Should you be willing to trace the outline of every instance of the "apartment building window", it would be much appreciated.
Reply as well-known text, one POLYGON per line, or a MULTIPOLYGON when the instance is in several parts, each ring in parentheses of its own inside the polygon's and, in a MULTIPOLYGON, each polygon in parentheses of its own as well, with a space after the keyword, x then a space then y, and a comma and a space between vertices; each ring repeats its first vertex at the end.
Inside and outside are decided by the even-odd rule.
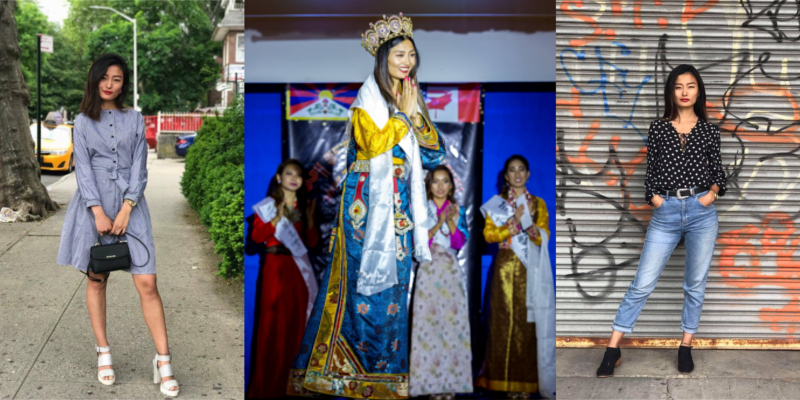
POLYGON ((243 33, 241 34, 237 34, 236 39, 236 62, 244 62, 245 46, 244 39, 244 35, 243 33))

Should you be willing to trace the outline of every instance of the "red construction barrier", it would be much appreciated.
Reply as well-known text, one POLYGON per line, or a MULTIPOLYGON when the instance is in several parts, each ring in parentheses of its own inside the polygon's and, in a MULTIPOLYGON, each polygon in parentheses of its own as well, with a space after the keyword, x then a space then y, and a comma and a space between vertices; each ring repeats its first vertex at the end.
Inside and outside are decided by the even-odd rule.
POLYGON ((157 125, 158 116, 144 116, 145 125, 146 129, 145 132, 146 136, 146 140, 149 148, 154 149, 156 146, 156 135, 158 130, 157 125))
POLYGON ((162 132, 180 133, 184 132, 187 134, 197 132, 203 124, 203 117, 213 115, 197 113, 161 113, 158 115, 144 116, 146 128, 146 138, 149 148, 156 148, 156 137, 159 131, 162 132))
POLYGON ((161 132, 185 132, 190 133, 198 131, 202 125, 202 120, 203 114, 167 114, 161 113, 161 132))

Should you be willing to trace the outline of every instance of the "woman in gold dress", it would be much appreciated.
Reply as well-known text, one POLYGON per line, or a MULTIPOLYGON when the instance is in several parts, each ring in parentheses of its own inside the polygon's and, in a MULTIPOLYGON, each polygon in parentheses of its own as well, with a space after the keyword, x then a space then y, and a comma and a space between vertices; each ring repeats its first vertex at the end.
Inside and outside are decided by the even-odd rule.
POLYGON ((528 398, 530 394, 539 391, 543 397, 550 398, 555 391, 554 326, 554 295, 547 243, 549 236, 547 207, 544 200, 527 192, 526 185, 530 174, 528 161, 523 156, 513 155, 505 163, 504 170, 505 185, 500 193, 494 196, 480 208, 486 220, 484 236, 487 243, 499 243, 499 249, 493 265, 493 270, 488 289, 488 336, 485 360, 475 384, 490 390, 508 392, 510 398, 528 398), (533 289, 540 293, 532 294, 533 289))

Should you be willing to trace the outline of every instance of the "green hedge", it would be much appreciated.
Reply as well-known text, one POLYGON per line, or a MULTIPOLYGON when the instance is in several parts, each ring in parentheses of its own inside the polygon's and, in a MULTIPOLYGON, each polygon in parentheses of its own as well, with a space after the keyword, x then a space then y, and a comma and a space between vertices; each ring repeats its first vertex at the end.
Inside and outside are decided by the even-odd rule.
POLYGON ((192 207, 199 213, 201 221, 207 228, 215 247, 215 252, 222 256, 218 274, 227 278, 242 277, 244 273, 244 102, 238 99, 222 116, 204 118, 204 124, 198 132, 195 142, 188 150, 185 162, 185 170, 181 183, 182 192, 192 207))

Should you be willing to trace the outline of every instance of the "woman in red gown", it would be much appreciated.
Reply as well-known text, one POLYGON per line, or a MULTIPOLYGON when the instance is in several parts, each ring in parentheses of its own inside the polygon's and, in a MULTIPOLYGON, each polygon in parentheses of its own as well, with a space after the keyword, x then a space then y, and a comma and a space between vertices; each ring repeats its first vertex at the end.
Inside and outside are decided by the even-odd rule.
POLYGON ((307 202, 307 190, 304 186, 304 169, 298 160, 290 159, 283 162, 270 183, 268 196, 274 200, 273 219, 263 222, 261 215, 254 216, 251 238, 255 243, 265 243, 267 250, 261 273, 260 299, 255 300, 260 308, 256 316, 250 378, 247 398, 256 399, 286 396, 286 383, 289 378, 289 370, 300 345, 306 324, 309 293, 306 281, 290 250, 276 238, 276 228, 283 217, 289 221, 307 248, 314 247, 318 241, 318 233, 314 225, 313 214, 316 201, 307 202))

